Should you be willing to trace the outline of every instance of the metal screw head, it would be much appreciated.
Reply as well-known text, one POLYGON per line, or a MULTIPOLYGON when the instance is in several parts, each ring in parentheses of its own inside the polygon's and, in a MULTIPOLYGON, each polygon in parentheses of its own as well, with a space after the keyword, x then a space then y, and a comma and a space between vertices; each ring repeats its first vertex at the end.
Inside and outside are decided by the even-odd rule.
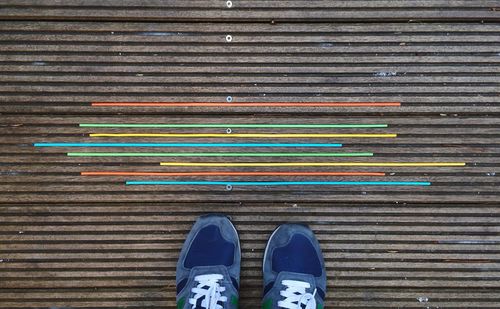
POLYGON ((227 2, 226 0, 226 6, 229 8, 231 8, 233 5, 232 1, 228 0, 227 2))
POLYGON ((232 133, 232 129, 231 128, 227 128, 226 131, 227 134, 231 134, 232 133))
POLYGON ((227 42, 231 42, 233 39, 231 35, 226 35, 225 39, 226 39, 227 42))
POLYGON ((233 100, 232 96, 227 96, 226 99, 226 101, 230 103, 230 102, 234 101, 233 100))
POLYGON ((229 191, 231 191, 233 189, 232 185, 228 184, 226 186, 226 190, 229 191))

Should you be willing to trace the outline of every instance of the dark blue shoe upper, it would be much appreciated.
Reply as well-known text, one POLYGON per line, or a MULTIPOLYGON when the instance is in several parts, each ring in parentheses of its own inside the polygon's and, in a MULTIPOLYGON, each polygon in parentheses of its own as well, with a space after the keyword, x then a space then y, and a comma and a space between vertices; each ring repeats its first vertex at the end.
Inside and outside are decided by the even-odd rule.
POLYGON ((198 266, 209 266, 218 265, 231 266, 234 262, 234 255, 235 245, 232 243, 225 240, 222 236, 219 228, 214 225, 209 225, 209 226, 202 228, 198 233, 191 244, 184 263, 184 267, 191 268, 198 266))
POLYGON ((273 308, 278 308, 277 303, 285 298, 282 293, 286 288, 285 280, 299 281, 310 285, 305 292, 313 295, 316 304, 323 305, 326 289, 326 272, 324 260, 319 244, 314 234, 308 227, 298 224, 282 224, 271 236, 265 250, 263 267, 264 285, 264 299, 263 303, 266 307, 273 308))
POLYGON ((278 273, 283 271, 301 273, 306 273, 318 277, 322 275, 322 265, 315 249, 308 238, 301 234, 294 234, 287 245, 277 248, 273 251, 272 258, 272 270, 278 273))
POLYGON ((200 306, 200 298, 206 299, 207 295, 203 295, 203 289, 209 290, 212 283, 203 285, 203 282, 195 278, 206 275, 220 275, 223 277, 218 282, 212 284, 218 284, 225 289, 222 295, 227 297, 227 301, 219 300, 219 302, 224 302, 224 308, 232 309, 236 309, 237 305, 240 271, 240 264, 241 254, 238 234, 234 226, 228 218, 224 216, 215 214, 200 217, 193 226, 187 237, 180 254, 176 269, 176 278, 178 307, 183 309, 192 308, 193 305, 200 306), (192 289, 202 284, 197 291, 192 289))

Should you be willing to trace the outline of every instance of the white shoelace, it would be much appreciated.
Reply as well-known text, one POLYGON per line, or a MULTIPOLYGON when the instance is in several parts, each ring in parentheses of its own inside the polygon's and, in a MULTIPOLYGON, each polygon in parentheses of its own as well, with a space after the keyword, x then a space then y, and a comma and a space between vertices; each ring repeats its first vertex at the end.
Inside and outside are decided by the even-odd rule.
POLYGON ((220 302, 227 302, 227 297, 220 294, 225 291, 226 288, 220 286, 219 281, 223 279, 223 276, 219 274, 209 274, 205 275, 200 275, 195 277, 194 280, 200 284, 190 290, 195 293, 194 297, 189 299, 189 303, 192 305, 192 309, 196 308, 198 300, 203 297, 203 299, 201 302, 201 307, 205 309, 222 309, 223 307, 217 303, 220 302))
POLYGON ((316 304, 315 297, 317 290, 315 289, 313 293, 306 293, 306 289, 308 289, 311 287, 309 283, 300 281, 290 280, 283 280, 282 283, 287 289, 280 291, 280 295, 284 297, 285 299, 277 303, 280 308, 291 309, 303 309, 303 305, 306 309, 316 309, 316 304))

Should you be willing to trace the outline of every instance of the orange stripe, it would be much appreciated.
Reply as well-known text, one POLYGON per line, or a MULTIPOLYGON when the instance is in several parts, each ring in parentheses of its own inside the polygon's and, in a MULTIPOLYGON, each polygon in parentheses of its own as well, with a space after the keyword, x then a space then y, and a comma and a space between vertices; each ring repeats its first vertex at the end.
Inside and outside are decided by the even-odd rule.
POLYGON ((401 103, 397 102, 311 102, 307 103, 303 102, 268 102, 270 103, 262 102, 238 103, 214 103, 192 102, 124 102, 91 102, 92 106, 123 106, 162 107, 184 107, 189 106, 208 107, 366 107, 397 106, 401 106, 401 103))
POLYGON ((108 172, 81 172, 81 176, 385 176, 385 173, 381 172, 223 172, 225 171, 217 172, 115 172, 112 171, 108 172))

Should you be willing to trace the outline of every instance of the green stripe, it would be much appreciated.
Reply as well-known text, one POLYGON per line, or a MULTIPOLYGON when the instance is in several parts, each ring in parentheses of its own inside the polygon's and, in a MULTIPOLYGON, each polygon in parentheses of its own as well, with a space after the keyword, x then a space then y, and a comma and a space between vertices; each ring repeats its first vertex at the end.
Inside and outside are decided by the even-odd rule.
POLYGON ((387 128, 388 124, 104 124, 84 123, 78 125, 81 127, 86 127, 127 128, 387 128))
POLYGON ((231 298, 231 304, 237 308, 239 307, 238 300, 238 298, 236 296, 232 295, 231 298))
POLYGON ((267 299, 262 305, 262 309, 272 309, 272 299, 267 299))
POLYGON ((181 298, 177 303, 177 309, 183 309, 185 304, 185 298, 181 298))
POLYGON ((186 153, 155 153, 139 152, 133 153, 99 152, 69 152, 66 156, 85 157, 187 157, 191 156, 196 157, 369 157, 373 156, 373 153, 300 153, 278 153, 274 152, 270 153, 246 153, 242 152, 232 153, 202 152, 198 153, 194 152, 186 153))

